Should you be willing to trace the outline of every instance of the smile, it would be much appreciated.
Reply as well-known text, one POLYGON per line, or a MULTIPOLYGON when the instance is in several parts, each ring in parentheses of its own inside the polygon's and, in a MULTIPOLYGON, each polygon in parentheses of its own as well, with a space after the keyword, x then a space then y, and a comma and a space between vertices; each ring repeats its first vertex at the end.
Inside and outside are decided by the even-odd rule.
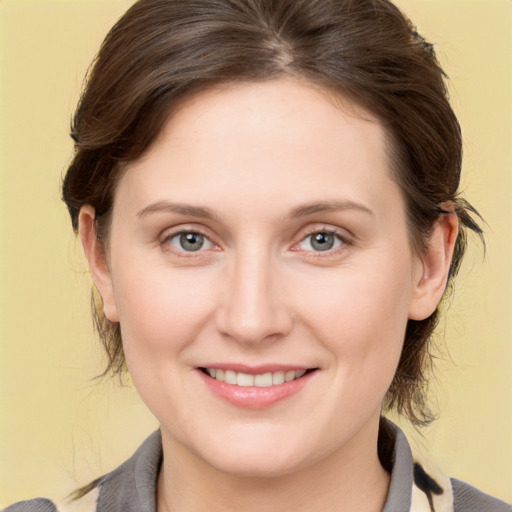
POLYGON ((318 372, 318 368, 303 369, 299 368, 294 369, 288 368, 255 368, 247 369, 243 367, 233 368, 218 368, 213 367, 200 367, 198 374, 206 386, 214 395, 236 407, 250 409, 262 409, 273 405, 297 394, 311 381, 318 372))
POLYGON ((211 368, 205 368, 206 373, 212 378, 227 384, 245 387, 267 387, 279 385, 298 379, 306 374, 306 370, 297 370, 269 372, 254 375, 235 371, 211 368))

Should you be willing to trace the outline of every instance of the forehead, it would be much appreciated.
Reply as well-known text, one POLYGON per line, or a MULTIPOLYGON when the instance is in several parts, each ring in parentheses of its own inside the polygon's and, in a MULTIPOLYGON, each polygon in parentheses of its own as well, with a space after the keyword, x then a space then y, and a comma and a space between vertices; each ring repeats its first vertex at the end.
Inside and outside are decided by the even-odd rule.
POLYGON ((210 203, 218 199, 221 205, 235 194, 238 198, 245 197, 248 205, 263 198, 291 208, 293 203, 310 201, 315 195, 334 200, 344 195, 349 200, 379 200, 383 187, 397 187, 390 179, 385 136, 382 126, 371 114, 347 99, 290 78, 260 83, 225 84, 200 93, 184 101, 168 120, 155 142, 142 158, 130 165, 120 184, 127 182, 139 197, 149 201, 160 195, 162 200, 172 199, 179 191, 181 200, 210 203))
POLYGON ((345 125, 367 124, 367 129, 381 132, 382 128, 377 118, 353 100, 342 95, 313 84, 297 80, 290 77, 285 77, 280 79, 261 82, 231 82, 220 84, 192 95, 181 102, 169 117, 155 143, 148 152, 164 138, 174 138, 176 143, 181 138, 190 137, 223 139, 227 143, 230 139, 252 135, 247 131, 251 129, 255 142, 265 132, 267 136, 267 142, 272 146, 282 143, 305 143, 308 139, 311 145, 320 138, 334 140, 343 132, 344 137, 351 135, 340 122, 342 116, 345 125))

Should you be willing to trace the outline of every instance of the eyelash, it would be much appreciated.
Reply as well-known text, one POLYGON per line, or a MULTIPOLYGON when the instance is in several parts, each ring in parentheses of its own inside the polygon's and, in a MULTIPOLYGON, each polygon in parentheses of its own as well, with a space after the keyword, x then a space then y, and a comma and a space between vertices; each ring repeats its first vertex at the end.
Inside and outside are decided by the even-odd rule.
MULTIPOLYGON (((196 256, 208 250, 218 250, 219 246, 212 241, 210 237, 198 229, 183 229, 176 232, 166 234, 162 240, 160 245, 167 246, 172 245, 173 249, 166 247, 167 250, 171 250, 180 257, 189 257, 196 256), (192 250, 188 251, 181 245, 182 239, 177 242, 182 246, 180 248, 170 242, 173 240, 186 235, 197 235, 203 238, 205 243, 208 245, 205 249, 202 245, 196 252, 192 250)), ((316 257, 322 257, 332 255, 352 244, 346 236, 331 228, 313 228, 306 233, 302 238, 291 247, 291 251, 301 251, 297 247, 315 235, 324 235, 331 236, 335 238, 334 244, 339 243, 336 247, 327 249, 324 251, 320 250, 316 251, 312 249, 302 251, 316 257)), ((312 245, 311 240, 308 244, 312 245)))

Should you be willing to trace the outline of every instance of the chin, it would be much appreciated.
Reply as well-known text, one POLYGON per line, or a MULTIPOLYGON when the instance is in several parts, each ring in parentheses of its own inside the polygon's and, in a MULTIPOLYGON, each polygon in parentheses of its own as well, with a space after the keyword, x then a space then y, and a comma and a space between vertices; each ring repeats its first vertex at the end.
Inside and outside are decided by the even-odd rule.
POLYGON ((269 478, 282 476, 292 473, 305 465, 304 454, 304 446, 300 447, 283 439, 266 439, 260 434, 256 442, 235 442, 231 440, 226 443, 211 444, 203 450, 199 451, 199 456, 214 468, 224 473, 236 476, 250 478, 269 478))
POLYGON ((284 459, 280 457, 279 460, 269 458, 265 455, 261 453, 258 455, 248 459, 236 454, 232 458, 224 456, 221 460, 215 461, 211 464, 214 468, 223 473, 242 478, 275 478, 285 476, 301 469, 301 466, 298 461, 284 459))

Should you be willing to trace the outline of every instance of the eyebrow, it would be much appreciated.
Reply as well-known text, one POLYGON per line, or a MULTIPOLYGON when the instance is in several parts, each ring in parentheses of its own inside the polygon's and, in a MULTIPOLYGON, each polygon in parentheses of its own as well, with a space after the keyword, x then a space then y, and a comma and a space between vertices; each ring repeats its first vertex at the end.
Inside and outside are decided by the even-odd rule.
MULTIPOLYGON (((198 206, 193 206, 188 204, 174 203, 167 201, 159 201, 149 205, 142 209, 137 213, 137 217, 143 217, 152 213, 161 212, 168 212, 175 213, 186 216, 218 220, 218 216, 211 210, 207 208, 198 206)), ((345 201, 335 201, 311 203, 299 206, 293 209, 290 214, 290 218, 298 218, 308 216, 317 213, 350 210, 354 210, 369 214, 373 216, 374 212, 362 204, 347 200, 345 201)))
POLYGON ((142 209, 137 214, 138 217, 143 217, 152 213, 161 212, 168 212, 175 213, 186 216, 196 217, 210 219, 217 219, 217 216, 210 209, 202 207, 189 205, 187 204, 174 203, 166 201, 159 201, 149 205, 142 209))
POLYGON ((364 205, 359 203, 348 200, 344 201, 335 201, 312 203, 296 207, 291 211, 291 217, 294 218, 303 217, 317 213, 350 210, 354 210, 369 214, 373 216, 374 212, 364 205))

